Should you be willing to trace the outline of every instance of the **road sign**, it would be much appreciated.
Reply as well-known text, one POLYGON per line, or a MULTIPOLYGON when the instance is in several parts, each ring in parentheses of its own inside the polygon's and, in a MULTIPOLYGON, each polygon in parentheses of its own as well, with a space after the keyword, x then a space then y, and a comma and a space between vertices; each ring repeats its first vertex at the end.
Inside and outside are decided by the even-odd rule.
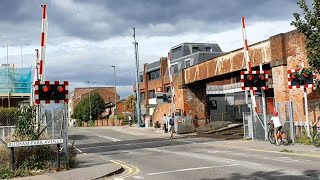
POLYGON ((44 145, 61 144, 63 143, 63 139, 50 139, 46 140, 40 140, 26 141, 10 142, 7 143, 7 147, 20 147, 33 146, 44 145))

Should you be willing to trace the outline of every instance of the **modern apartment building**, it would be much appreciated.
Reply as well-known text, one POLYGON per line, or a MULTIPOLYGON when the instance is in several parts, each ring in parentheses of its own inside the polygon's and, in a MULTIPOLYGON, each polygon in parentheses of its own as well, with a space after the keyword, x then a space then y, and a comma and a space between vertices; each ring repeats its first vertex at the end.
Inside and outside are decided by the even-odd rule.
MULTIPOLYGON (((158 104, 163 104, 162 93, 166 93, 170 94, 170 83, 168 73, 168 65, 166 56, 159 59, 159 60, 148 64, 144 64, 144 71, 140 72, 140 87, 141 107, 142 115, 152 115, 155 108, 158 104)), ((171 70, 174 80, 177 73, 183 69, 191 67, 195 65, 206 61, 223 54, 223 53, 218 44, 202 43, 183 43, 178 45, 171 48, 169 52, 171 61, 171 70)), ((133 87, 135 92, 135 85, 134 87, 133 87)))

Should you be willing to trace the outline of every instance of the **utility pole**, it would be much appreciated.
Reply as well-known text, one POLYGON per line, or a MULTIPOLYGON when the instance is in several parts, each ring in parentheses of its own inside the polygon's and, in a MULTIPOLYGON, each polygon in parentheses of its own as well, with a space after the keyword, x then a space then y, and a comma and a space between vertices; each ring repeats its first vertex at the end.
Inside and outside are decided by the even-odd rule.
POLYGON ((110 66, 113 67, 114 71, 114 91, 115 95, 114 99, 115 97, 114 101, 115 105, 114 114, 114 119, 117 119, 116 114, 117 116, 117 96, 116 81, 116 72, 115 68, 116 70, 115 66, 110 66))
POLYGON ((135 58, 136 68, 136 109, 137 113, 138 127, 141 127, 141 117, 140 100, 140 87, 139 82, 140 84, 139 77, 139 64, 138 47, 138 43, 136 42, 135 35, 135 28, 133 28, 133 33, 134 43, 133 41, 134 47, 135 58))
POLYGON ((89 87, 89 107, 90 111, 89 109, 90 113, 90 121, 92 121, 91 107, 91 99, 90 95, 91 97, 90 92, 91 94, 90 85, 90 81, 85 81, 88 83, 89 87))

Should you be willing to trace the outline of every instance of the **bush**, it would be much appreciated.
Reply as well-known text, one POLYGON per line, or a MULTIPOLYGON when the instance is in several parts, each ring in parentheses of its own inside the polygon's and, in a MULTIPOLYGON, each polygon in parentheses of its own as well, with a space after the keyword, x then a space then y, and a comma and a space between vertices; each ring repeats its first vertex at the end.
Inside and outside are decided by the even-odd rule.
POLYGON ((82 127, 82 121, 80 119, 76 119, 76 123, 77 127, 82 127))
POLYGON ((305 134, 303 134, 299 136, 296 138, 296 143, 298 143, 306 145, 311 145, 312 144, 311 139, 305 134))
POLYGON ((95 121, 94 120, 90 120, 89 122, 88 120, 88 127, 94 127, 95 125, 95 121))
POLYGON ((68 149, 69 153, 69 166, 70 168, 74 168, 76 165, 76 159, 77 153, 76 149, 74 145, 74 140, 71 146, 70 145, 68 149))
POLYGON ((0 126, 10 126, 15 125, 18 119, 17 112, 17 108, 0 108, 0 126))
POLYGON ((34 175, 38 173, 35 172, 30 170, 24 169, 18 169, 14 171, 12 169, 8 168, 1 168, 0 166, 0 179, 9 179, 17 177, 21 177, 34 175))
POLYGON ((4 146, 6 145, 0 145, 0 167, 5 167, 9 166, 10 162, 10 152, 8 148, 6 147, 4 146))

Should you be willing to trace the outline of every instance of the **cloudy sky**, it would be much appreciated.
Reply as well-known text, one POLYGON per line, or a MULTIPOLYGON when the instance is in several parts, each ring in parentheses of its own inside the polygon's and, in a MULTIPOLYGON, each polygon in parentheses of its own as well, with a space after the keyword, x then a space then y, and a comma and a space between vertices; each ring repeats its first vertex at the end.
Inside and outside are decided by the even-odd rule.
POLYGON ((171 47, 184 42, 218 43, 224 52, 242 47, 241 16, 246 16, 247 32, 249 44, 266 39, 276 34, 285 32, 295 29, 289 24, 293 19, 293 12, 301 12, 295 0, 55 0, 49 1, 27 0, 2 0, 0 6, 0 64, 6 63, 6 32, 8 36, 9 52, 9 62, 21 68, 23 56, 23 66, 35 66, 35 49, 40 47, 41 17, 41 4, 47 4, 48 22, 48 39, 46 59, 46 80, 68 80, 72 89, 76 87, 87 87, 86 81, 91 80, 91 86, 113 86, 114 80, 112 65, 116 66, 118 92, 122 98, 132 93, 132 86, 135 81, 135 66, 132 31, 132 27, 136 28, 136 37, 139 44, 140 60, 140 66, 156 61, 165 56, 171 47), (23 48, 21 57, 21 44, 23 48))

